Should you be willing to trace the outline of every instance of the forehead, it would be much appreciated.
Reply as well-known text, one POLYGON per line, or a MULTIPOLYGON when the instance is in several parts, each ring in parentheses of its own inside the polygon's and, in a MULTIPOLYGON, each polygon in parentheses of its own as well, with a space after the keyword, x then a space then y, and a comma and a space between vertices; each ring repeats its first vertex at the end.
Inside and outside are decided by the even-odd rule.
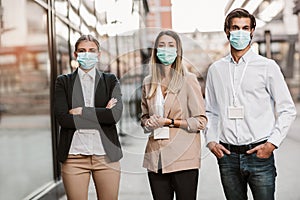
POLYGON ((97 45, 95 43, 91 41, 81 41, 78 45, 78 49, 89 49, 93 48, 98 49, 97 45))
POLYGON ((242 27, 247 26, 251 26, 251 19, 249 18, 233 18, 231 21, 231 26, 237 26, 242 27))
POLYGON ((176 41, 173 37, 166 35, 161 36, 158 40, 158 43, 176 43, 176 41))

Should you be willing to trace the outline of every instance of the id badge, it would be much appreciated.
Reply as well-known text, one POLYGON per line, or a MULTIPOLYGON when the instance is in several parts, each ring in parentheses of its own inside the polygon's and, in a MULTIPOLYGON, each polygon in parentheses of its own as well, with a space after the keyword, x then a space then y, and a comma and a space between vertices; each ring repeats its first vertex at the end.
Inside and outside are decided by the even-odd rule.
POLYGON ((154 131, 154 139, 169 139, 169 127, 164 127, 156 129, 154 131))
POLYGON ((242 106, 229 106, 228 109, 228 118, 231 119, 243 119, 244 117, 244 107, 242 106))

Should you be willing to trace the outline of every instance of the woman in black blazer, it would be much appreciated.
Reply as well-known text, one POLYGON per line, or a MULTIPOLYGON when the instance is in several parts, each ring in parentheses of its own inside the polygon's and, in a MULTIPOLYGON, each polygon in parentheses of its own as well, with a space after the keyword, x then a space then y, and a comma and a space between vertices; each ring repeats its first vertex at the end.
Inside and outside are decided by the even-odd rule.
POLYGON ((68 199, 73 200, 84 200, 88 198, 88 186, 91 174, 94 181, 98 199, 118 199, 118 194, 120 178, 120 165, 119 161, 123 156, 117 132, 116 124, 119 120, 122 114, 123 107, 119 82, 115 75, 98 71, 95 67, 99 60, 100 56, 100 44, 92 35, 83 35, 76 41, 74 55, 80 66, 73 73, 65 75, 61 75, 57 77, 55 89, 55 98, 54 105, 56 118, 60 126, 60 130, 58 152, 58 159, 62 164, 62 177, 65 189, 68 199))

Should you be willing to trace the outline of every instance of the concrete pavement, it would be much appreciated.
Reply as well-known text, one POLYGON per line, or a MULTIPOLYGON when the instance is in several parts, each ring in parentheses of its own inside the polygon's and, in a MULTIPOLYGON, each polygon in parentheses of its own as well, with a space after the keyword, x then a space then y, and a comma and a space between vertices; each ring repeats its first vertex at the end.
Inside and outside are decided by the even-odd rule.
MULTIPOLYGON (((122 132, 126 133, 127 135, 121 138, 124 153, 124 157, 121 162, 122 169, 119 200, 151 200, 152 198, 148 181, 146 170, 141 167, 145 145, 147 140, 147 136, 143 134, 140 125, 132 119, 128 121, 123 121, 122 128, 122 132)), ((300 161, 300 105, 298 102, 297 107, 298 113, 297 118, 293 124, 287 137, 279 149, 275 151, 275 155, 278 177, 277 175, 276 196, 276 200, 300 200, 300 192, 299 188, 300 182, 300 171, 299 169, 300 161)), ((217 163, 213 155, 209 152, 207 148, 203 146, 202 151, 202 166, 200 170, 198 190, 198 200, 220 200, 225 199, 222 189, 220 181, 217 163)), ((89 200, 96 200, 95 190, 91 181, 89 192, 89 200)), ((253 199, 249 190, 249 200, 253 199)), ((66 200, 65 196, 59 200, 66 200)))

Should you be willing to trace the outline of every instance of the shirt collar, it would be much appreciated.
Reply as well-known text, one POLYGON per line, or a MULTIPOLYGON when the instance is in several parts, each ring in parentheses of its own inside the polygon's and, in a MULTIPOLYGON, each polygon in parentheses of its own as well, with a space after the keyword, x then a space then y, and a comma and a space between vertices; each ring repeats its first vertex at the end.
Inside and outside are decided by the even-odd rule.
POLYGON ((90 71, 87 72, 87 73, 80 68, 78 68, 78 72, 80 79, 82 79, 84 74, 88 74, 91 78, 92 76, 92 79, 94 79, 96 74, 96 70, 94 66, 90 71))
MULTIPOLYGON (((244 62, 244 63, 248 63, 253 56, 254 53, 252 49, 250 48, 241 58, 239 61, 239 63, 244 62)), ((231 52, 228 56, 228 61, 234 63, 235 63, 235 62, 231 54, 231 52)))

